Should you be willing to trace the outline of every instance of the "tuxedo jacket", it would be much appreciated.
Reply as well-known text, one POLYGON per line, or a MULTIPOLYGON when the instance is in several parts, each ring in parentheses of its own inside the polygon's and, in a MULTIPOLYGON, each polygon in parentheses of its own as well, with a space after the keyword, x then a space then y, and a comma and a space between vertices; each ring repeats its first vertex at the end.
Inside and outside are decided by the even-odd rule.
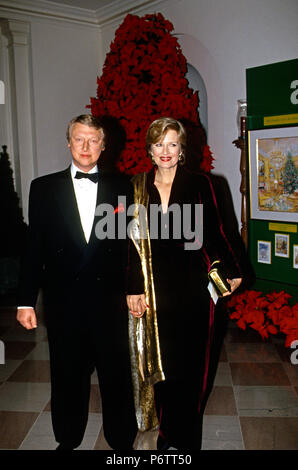
MULTIPOLYGON (((99 239, 95 231, 97 225, 107 215, 95 216, 89 244, 85 239, 81 223, 69 166, 66 170, 37 178, 31 184, 29 199, 29 223, 28 238, 24 255, 22 259, 18 305, 35 306, 39 289, 43 287, 45 309, 48 313, 46 320, 56 319, 55 312, 65 315, 70 315, 79 310, 83 313, 107 310, 117 313, 127 311, 125 301, 127 254, 127 239, 117 239, 117 232, 114 237, 99 239)), ((119 197, 127 202, 127 206, 133 202, 133 191, 130 182, 126 176, 100 171, 97 195, 97 205, 106 204, 113 208, 114 221, 116 229, 120 217, 125 217, 122 203, 119 211, 119 197)))

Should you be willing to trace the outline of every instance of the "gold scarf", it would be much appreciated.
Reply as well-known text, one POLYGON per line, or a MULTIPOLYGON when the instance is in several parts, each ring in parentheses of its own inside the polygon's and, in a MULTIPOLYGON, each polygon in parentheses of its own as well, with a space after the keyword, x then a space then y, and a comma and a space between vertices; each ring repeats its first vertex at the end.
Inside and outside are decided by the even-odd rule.
POLYGON ((158 422, 155 410, 153 385, 160 381, 165 380, 162 365, 159 342, 156 304, 152 266, 151 248, 148 225, 147 212, 149 195, 146 189, 146 173, 133 176, 135 210, 134 214, 134 218, 130 226, 130 236, 139 254, 144 278, 144 288, 147 306, 149 306, 145 314, 140 318, 136 318, 129 314, 129 335, 130 351, 136 413, 139 430, 146 431, 157 426, 158 422))

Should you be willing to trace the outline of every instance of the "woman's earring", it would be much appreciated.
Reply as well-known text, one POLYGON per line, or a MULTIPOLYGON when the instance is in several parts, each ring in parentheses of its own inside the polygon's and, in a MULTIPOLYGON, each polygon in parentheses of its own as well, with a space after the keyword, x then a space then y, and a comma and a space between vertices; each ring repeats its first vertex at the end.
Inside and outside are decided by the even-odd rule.
POLYGON ((183 165, 185 162, 185 157, 183 153, 184 152, 180 152, 178 156, 178 161, 180 165, 183 165))
POLYGON ((149 153, 150 157, 151 160, 153 165, 156 165, 156 163, 153 157, 153 155, 151 152, 149 153))

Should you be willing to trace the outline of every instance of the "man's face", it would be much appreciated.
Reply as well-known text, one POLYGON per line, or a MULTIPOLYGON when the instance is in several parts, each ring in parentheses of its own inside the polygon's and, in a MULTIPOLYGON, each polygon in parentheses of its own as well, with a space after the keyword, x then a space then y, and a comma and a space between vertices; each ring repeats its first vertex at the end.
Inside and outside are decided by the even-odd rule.
POLYGON ((70 138, 68 145, 70 149, 74 163, 81 171, 87 172, 91 170, 96 164, 103 149, 104 151, 103 136, 102 129, 96 129, 80 123, 75 123, 72 128, 70 138))

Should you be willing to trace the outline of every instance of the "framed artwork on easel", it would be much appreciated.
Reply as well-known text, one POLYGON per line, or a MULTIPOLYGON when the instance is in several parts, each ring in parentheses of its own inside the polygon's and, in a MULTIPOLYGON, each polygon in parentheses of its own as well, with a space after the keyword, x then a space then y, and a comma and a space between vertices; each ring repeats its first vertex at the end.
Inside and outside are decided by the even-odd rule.
POLYGON ((249 131, 248 136, 250 175, 250 206, 252 219, 281 221, 290 222, 298 222, 298 127, 285 127, 283 128, 273 128, 249 131))

